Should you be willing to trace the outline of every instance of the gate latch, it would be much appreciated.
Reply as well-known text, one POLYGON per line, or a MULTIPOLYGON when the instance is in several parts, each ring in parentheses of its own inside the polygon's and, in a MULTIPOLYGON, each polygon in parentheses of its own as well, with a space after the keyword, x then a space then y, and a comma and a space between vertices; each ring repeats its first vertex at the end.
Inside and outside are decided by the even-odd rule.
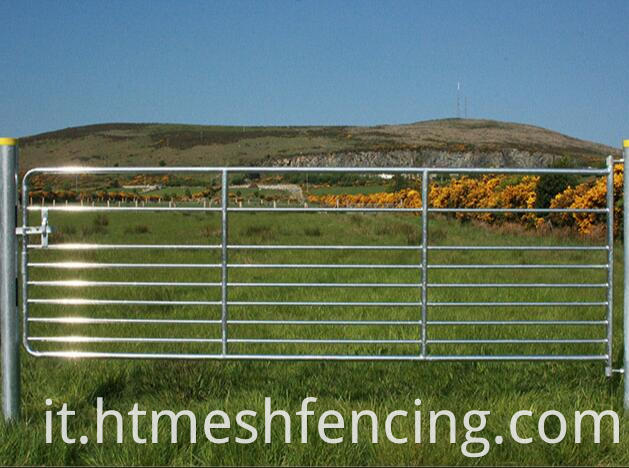
POLYGON ((48 247, 48 240, 49 234, 53 232, 52 228, 48 223, 48 211, 45 207, 41 211, 41 226, 29 226, 24 228, 20 227, 16 227, 16 235, 20 236, 29 235, 41 235, 41 247, 44 248, 48 247))

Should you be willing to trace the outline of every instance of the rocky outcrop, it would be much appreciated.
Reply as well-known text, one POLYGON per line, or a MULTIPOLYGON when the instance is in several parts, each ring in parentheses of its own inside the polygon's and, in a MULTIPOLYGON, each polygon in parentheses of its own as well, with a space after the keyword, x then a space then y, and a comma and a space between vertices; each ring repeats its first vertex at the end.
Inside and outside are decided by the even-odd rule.
POLYGON ((451 152, 429 149, 415 150, 409 150, 346 152, 304 155, 274 160, 270 163, 274 166, 289 167, 445 167, 449 168, 468 167, 512 167, 516 168, 547 167, 559 160, 562 156, 538 152, 530 152, 514 149, 510 149, 491 152, 451 152))

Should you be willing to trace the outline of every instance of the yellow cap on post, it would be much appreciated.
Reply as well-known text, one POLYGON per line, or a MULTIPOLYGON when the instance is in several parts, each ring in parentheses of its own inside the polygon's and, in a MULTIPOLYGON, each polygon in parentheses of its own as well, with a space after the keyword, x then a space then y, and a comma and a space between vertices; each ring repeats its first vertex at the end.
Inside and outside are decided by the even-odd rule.
POLYGON ((623 142, 623 147, 625 148, 629 148, 629 139, 625 139, 623 142))
POLYGON ((0 138, 0 146, 13 146, 17 145, 17 139, 11 138, 0 138))

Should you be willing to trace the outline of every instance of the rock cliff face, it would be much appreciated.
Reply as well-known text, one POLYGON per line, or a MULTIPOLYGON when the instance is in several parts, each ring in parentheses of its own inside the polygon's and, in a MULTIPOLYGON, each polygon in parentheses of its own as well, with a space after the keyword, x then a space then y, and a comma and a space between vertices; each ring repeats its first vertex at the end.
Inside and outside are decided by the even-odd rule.
POLYGON ((427 149, 414 151, 405 150, 382 152, 376 151, 354 152, 341 152, 337 153, 305 155, 282 159, 276 159, 271 162, 272 166, 291 167, 431 167, 446 167, 450 168, 465 167, 511 167, 518 168, 547 167, 559 160, 562 156, 545 153, 521 151, 516 149, 512 149, 490 152, 452 152, 427 149))

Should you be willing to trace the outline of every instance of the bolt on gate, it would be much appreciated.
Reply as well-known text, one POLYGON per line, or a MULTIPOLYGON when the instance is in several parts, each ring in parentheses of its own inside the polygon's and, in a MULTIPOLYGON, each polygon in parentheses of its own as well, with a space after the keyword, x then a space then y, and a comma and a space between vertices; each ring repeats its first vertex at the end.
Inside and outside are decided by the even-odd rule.
MULTIPOLYGON (((18 236, 21 240, 21 337, 27 353, 37 357, 166 359, 490 361, 602 361, 608 376, 628 369, 612 369, 614 168, 629 157, 629 139, 624 142, 624 160, 614 161, 610 155, 605 169, 440 168, 140 167, 85 168, 81 167, 38 168, 27 171, 22 182, 21 224, 18 228, 17 175, 17 145, 14 139, 0 139, 2 261, 0 292, 2 316, 3 413, 8 421, 19 415, 18 236), (252 173, 310 173, 403 174, 421 181, 421 207, 372 206, 245 205, 229 200, 230 175, 252 173), (555 174, 607 177, 606 208, 436 208, 428 204, 431 178, 453 175, 509 174, 513 176, 555 174), (220 201, 182 204, 97 203, 29 204, 29 180, 35 176, 163 175, 176 173, 214 176, 220 180, 220 201), (450 245, 440 242, 444 231, 431 230, 430 214, 443 215, 485 213, 497 216, 585 213, 606 218, 606 243, 570 245, 450 245), (127 242, 132 235, 126 230, 122 242, 66 242, 48 238, 56 216, 83 216, 87 213, 111 213, 132 221, 148 214, 165 226, 185 224, 183 216, 218 216, 208 233, 216 237, 215 243, 166 243, 160 231, 153 243, 127 242), (284 216, 273 223, 289 230, 292 216, 303 216, 295 222, 331 225, 332 216, 367 215, 382 231, 366 244, 273 243, 254 229, 248 231, 265 242, 237 242, 237 236, 256 214, 284 216), (418 232, 403 245, 384 242, 397 228, 409 225, 418 232), (562 279, 567 272, 577 272, 580 283, 562 279), (509 253, 521 260, 495 263, 509 253), (544 261, 567 254, 559 264, 544 261), (102 297, 101 291, 117 291, 115 297, 102 297), (334 292, 345 291, 343 296, 325 300, 334 292), (88 275, 81 278, 66 278, 67 273, 88 275), (83 297, 70 297, 68 291, 80 291, 83 297), (479 339, 484 330, 493 330, 489 337, 479 339), (498 281, 508 271, 512 281, 498 281), (286 263, 286 255, 303 257, 286 263), (409 218, 402 224, 395 220, 398 215, 409 218), (39 214, 36 228, 29 221, 39 214), (497 300, 507 295, 518 300, 497 300), (471 254, 473 263, 461 261, 471 254), (581 295, 590 290, 596 297, 581 295), (564 300, 577 295, 582 300, 564 300), (488 274, 491 280, 477 281, 488 274)), ((624 336, 629 338, 629 304, 624 300, 624 336)), ((625 378, 625 407, 629 409, 629 386, 625 378)), ((341 222, 355 222, 367 230, 358 218, 343 218, 341 222)), ((629 356, 629 339, 624 339, 624 355, 629 356)), ((629 223, 624 216, 624 236, 627 241, 629 223)), ((185 232, 173 236, 185 240, 185 232)), ((623 290, 629 291, 627 275, 623 290)))

